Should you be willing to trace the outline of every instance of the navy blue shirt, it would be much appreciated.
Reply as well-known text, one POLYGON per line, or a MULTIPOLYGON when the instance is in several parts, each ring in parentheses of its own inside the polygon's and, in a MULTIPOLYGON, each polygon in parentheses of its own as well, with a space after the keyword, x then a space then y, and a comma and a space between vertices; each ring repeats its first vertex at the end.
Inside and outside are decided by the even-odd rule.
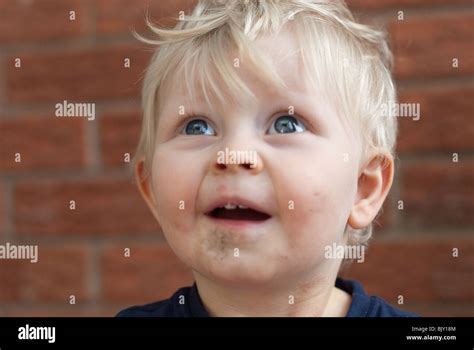
MULTIPOLYGON (((134 306, 123 310, 118 313, 116 317, 210 317, 203 305, 197 289, 196 283, 191 287, 182 288, 175 292, 171 298, 142 306, 134 306)), ((383 299, 376 296, 370 296, 366 294, 363 288, 358 282, 354 281, 337 278, 335 286, 349 293, 352 297, 352 301, 348 311, 345 317, 416 317, 417 315, 412 313, 400 310, 386 303, 383 299)))

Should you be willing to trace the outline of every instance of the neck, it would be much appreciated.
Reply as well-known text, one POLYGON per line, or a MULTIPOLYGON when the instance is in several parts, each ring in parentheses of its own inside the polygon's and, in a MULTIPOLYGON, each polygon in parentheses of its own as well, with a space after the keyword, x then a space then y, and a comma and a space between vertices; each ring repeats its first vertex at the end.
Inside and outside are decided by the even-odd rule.
POLYGON ((196 272, 194 274, 202 302, 210 316, 248 316, 259 317, 277 316, 281 317, 294 316, 317 316, 340 317, 345 316, 350 306, 351 296, 347 293, 333 286, 336 278, 313 278, 297 284, 291 283, 291 288, 280 285, 254 285, 247 286, 223 285, 209 279, 196 272))

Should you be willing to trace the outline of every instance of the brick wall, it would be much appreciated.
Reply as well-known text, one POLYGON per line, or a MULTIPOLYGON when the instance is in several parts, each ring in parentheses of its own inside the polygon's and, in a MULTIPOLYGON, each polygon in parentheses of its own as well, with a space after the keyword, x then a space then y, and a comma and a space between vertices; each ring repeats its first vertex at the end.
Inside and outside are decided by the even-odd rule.
MULTIPOLYGON (((142 74, 151 53, 130 36, 130 28, 143 29, 143 12, 148 3, 153 17, 163 23, 172 23, 165 18, 191 6, 194 1, 70 0, 0 0, 0 243, 39 244, 41 259, 35 265, 26 261, 0 260, 0 316, 29 315, 113 315, 122 307, 164 298, 177 288, 191 282, 191 275, 170 251, 134 185, 124 154, 133 154, 138 137, 140 116, 139 95, 142 74), (62 100, 96 102, 96 117, 94 121, 54 118, 54 105, 62 100), (130 248, 130 257, 123 256, 126 248, 130 248), (21 154, 21 162, 15 162, 16 153, 21 154), (74 200, 75 210, 70 210, 70 200, 74 200), (123 67, 128 57, 131 67, 123 67), (69 19, 74 10, 75 20, 69 19)), ((428 315, 474 315, 474 140, 473 112, 474 108, 474 18, 472 0, 350 0, 349 5, 362 19, 385 27, 389 31, 395 56, 395 72, 401 102, 421 103, 421 120, 401 119, 396 180, 364 264, 354 264, 344 274, 360 280, 369 292, 380 295, 395 305, 403 298, 401 307, 428 315), (453 257, 453 248, 458 249, 459 257, 453 257), (453 153, 458 154, 458 162, 453 162, 453 153)))

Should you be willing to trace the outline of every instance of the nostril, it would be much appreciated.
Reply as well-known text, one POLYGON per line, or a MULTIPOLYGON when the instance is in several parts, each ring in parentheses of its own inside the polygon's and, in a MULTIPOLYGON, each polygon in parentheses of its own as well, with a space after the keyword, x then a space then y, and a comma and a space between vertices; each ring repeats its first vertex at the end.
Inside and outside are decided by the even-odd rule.
MULTIPOLYGON (((221 170, 223 170, 227 168, 227 165, 223 163, 216 163, 216 167, 221 170)), ((250 163, 247 163, 243 164, 238 164, 243 167, 245 167, 243 168, 250 170, 248 169, 252 169, 252 164, 250 163)))
POLYGON ((253 163, 229 163, 231 164, 221 163, 216 162, 215 165, 215 169, 220 170, 225 170, 228 168, 228 164, 230 167, 241 167, 247 170, 252 170, 256 168, 257 166, 253 163))

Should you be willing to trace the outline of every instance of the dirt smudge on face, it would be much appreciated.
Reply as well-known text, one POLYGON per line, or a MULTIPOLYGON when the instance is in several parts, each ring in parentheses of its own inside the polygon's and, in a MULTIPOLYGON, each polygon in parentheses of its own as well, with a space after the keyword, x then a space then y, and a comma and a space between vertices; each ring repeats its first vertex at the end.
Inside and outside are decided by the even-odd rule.
POLYGON ((204 248, 204 251, 218 260, 224 260, 228 255, 232 254, 234 248, 232 242, 235 235, 232 231, 215 228, 202 240, 202 244, 204 248))

